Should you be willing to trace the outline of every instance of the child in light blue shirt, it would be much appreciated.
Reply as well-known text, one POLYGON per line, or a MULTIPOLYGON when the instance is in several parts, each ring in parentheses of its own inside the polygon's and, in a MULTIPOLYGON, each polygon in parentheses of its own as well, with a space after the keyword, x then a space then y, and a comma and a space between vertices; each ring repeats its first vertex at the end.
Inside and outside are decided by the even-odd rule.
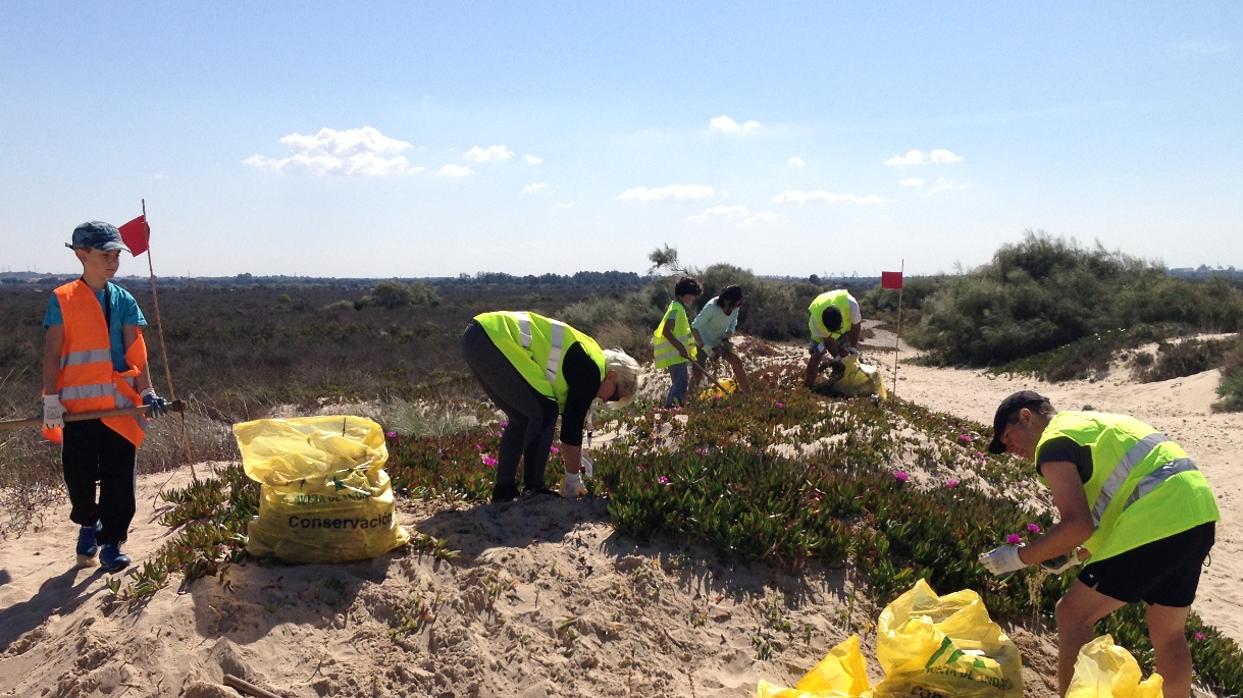
MULTIPOLYGON (((721 293, 707 302, 692 323, 692 330, 705 362, 710 358, 720 357, 730 364, 738 387, 745 393, 750 391, 750 384, 742 361, 733 350, 730 340, 737 327, 740 307, 743 303, 743 292, 740 286, 730 285, 723 289, 721 293)), ((704 376, 698 366, 693 366, 691 389, 692 394, 704 376)))

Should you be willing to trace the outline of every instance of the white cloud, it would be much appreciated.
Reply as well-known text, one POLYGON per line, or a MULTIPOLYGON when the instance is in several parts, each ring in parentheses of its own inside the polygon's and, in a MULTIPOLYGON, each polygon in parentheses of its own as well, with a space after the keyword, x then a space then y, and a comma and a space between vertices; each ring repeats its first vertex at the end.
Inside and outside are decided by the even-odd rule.
POLYGON ((397 154, 414 147, 411 143, 388 137, 373 127, 366 126, 360 128, 341 130, 322 128, 314 134, 291 133, 278 140, 293 152, 285 157, 272 158, 257 154, 247 157, 242 163, 257 168, 292 174, 363 176, 382 176, 417 173, 425 169, 411 164, 405 156, 397 154))
POLYGON ((524 194, 536 193, 544 190, 548 187, 547 182, 533 182, 523 187, 522 192, 524 194))
POLYGON ((750 120, 740 123, 725 115, 720 115, 709 120, 709 129, 718 132, 730 134, 744 134, 758 129, 762 126, 758 121, 750 120))
POLYGON ((573 208, 575 204, 571 202, 559 202, 553 205, 553 210, 564 210, 568 209, 573 208))
POLYGON ((504 145, 492 145, 487 147, 474 146, 464 154, 464 158, 471 161, 480 163, 496 161, 506 161, 512 159, 514 153, 504 145))
POLYGON ((793 156, 788 159, 787 163, 790 167, 797 168, 802 168, 807 165, 806 161, 802 158, 798 156, 793 156))
POLYGON ((736 205, 716 205, 708 208, 699 214, 693 215, 683 219, 684 222, 699 223, 707 222, 714 219, 739 219, 748 216, 751 212, 747 207, 736 205))
POLYGON ((738 223, 739 226, 753 226, 781 222, 785 219, 778 214, 773 212, 759 212, 746 218, 738 223))
POLYGON ((624 201, 652 202, 666 200, 676 200, 680 201, 708 199, 717 195, 715 190, 711 185, 691 184, 676 184, 660 187, 648 187, 642 186, 628 189, 617 195, 617 199, 624 201))
POLYGON ((799 190, 791 190, 777 194, 770 199, 774 203, 796 203, 800 204, 813 203, 868 205, 886 203, 890 203, 893 201, 874 194, 860 196, 852 193, 841 193, 824 190, 803 191, 799 190))
POLYGON ((912 149, 903 154, 893 156, 884 162, 890 166, 904 166, 928 164, 950 164, 963 161, 963 157, 947 149, 933 149, 927 152, 916 149, 912 149))
POLYGON ((922 189, 925 183, 925 179, 921 178, 906 178, 898 181, 898 185, 902 187, 918 190, 922 189))
POLYGON ((474 174, 474 171, 469 167, 450 163, 443 166, 436 172, 437 176, 455 178, 466 177, 474 174))
POLYGON ((527 154, 523 157, 527 163, 531 165, 539 165, 544 162, 543 158, 531 154, 527 154))

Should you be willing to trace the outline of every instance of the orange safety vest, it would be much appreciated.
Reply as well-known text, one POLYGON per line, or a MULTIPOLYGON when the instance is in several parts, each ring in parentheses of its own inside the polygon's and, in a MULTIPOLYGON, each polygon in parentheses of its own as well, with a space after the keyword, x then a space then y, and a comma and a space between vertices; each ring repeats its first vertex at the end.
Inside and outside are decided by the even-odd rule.
MULTIPOLYGON (((57 391, 61 401, 68 413, 101 411, 140 405, 141 399, 134 386, 134 379, 147 367, 147 350, 140 328, 135 341, 126 349, 125 360, 129 368, 122 373, 114 370, 111 353, 111 338, 102 308, 93 290, 83 280, 79 279, 54 289, 63 316, 64 338, 61 347, 57 391)), ((145 419, 128 416, 102 417, 103 423, 139 448, 145 437, 145 419)), ((63 431, 59 429, 44 429, 44 437, 55 443, 63 443, 63 431)))

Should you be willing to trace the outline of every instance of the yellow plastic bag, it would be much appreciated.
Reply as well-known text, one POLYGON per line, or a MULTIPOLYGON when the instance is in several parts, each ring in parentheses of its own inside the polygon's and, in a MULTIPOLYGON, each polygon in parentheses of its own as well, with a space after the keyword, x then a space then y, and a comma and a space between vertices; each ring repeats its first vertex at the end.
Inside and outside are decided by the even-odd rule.
POLYGON ((830 392, 837 395, 848 396, 876 395, 883 400, 887 399, 888 392, 879 368, 870 364, 861 362, 857 354, 848 354, 841 359, 842 367, 840 375, 835 371, 830 386, 830 392))
POLYGON ((1066 698, 1161 698, 1163 694, 1163 678, 1154 672, 1148 679, 1141 681, 1142 672, 1136 660, 1126 649, 1115 644, 1111 636, 1107 634, 1096 638, 1081 649, 1076 661, 1074 674, 1066 698))
POLYGON ((708 386, 700 391, 699 396, 699 400, 705 400, 720 399, 728 396, 736 391, 736 386, 734 381, 730 378, 719 379, 720 385, 707 378, 708 386))
POLYGON ((865 660, 860 649, 860 638, 852 634, 848 639, 837 645, 811 670, 801 678, 794 688, 782 688, 761 679, 757 687, 756 698, 866 698, 871 695, 871 685, 866 674, 865 660))
POLYGON ((919 580, 914 587, 890 603, 881 613, 877 627, 877 656, 886 677, 875 688, 876 698, 915 696, 923 698, 1021 698, 1023 691, 1020 653, 1015 645, 990 618, 982 600, 976 592, 967 589, 939 597, 924 580, 919 580))
POLYGON ((294 562, 337 562, 375 557, 406 543, 410 535, 396 522, 394 498, 389 478, 383 468, 388 456, 382 428, 372 420, 354 416, 327 416, 302 418, 258 420, 237 424, 233 428, 242 456, 244 470, 251 479, 261 483, 260 514, 249 523, 247 551, 255 555, 271 555, 294 562))

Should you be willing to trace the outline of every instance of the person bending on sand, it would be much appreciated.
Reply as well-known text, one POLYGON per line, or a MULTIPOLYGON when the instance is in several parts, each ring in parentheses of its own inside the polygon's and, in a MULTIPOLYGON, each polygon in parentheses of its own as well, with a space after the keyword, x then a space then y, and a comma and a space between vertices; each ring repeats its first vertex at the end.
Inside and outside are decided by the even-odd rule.
POLYGON ((581 477, 583 428, 594 398, 621 406, 630 402, 637 390, 639 366, 636 361, 619 349, 601 349, 595 340, 565 323, 530 312, 497 311, 479 314, 471 320, 461 339, 463 355, 474 376, 489 397, 508 417, 501 439, 492 502, 508 502, 518 497, 516 478, 518 462, 523 461, 523 494, 557 494, 545 488, 545 471, 557 418, 561 414, 561 440, 565 471, 561 495, 574 498, 586 493, 581 477))
POLYGON ((1192 661, 1186 637, 1186 620, 1199 583, 1201 567, 1214 542, 1215 523, 1220 517, 1210 484, 1181 447, 1156 429, 1130 417, 1092 412, 1056 412, 1048 399, 1033 391, 1021 391, 1008 396, 996 411, 990 453, 1006 452, 1035 462, 1037 478, 1050 488, 1060 521, 1028 545, 1003 545, 980 556, 981 563, 994 575, 1006 575, 1037 563, 1060 573, 1088 560, 1075 582, 1055 607, 1059 643, 1058 676, 1060 694, 1066 694, 1080 648, 1093 637, 1096 622, 1129 603, 1145 601, 1149 635, 1155 651, 1156 670, 1164 679, 1164 698, 1187 698, 1191 691, 1192 661))
POLYGON ((809 357, 805 373, 805 384, 808 388, 813 386, 822 361, 826 356, 831 359, 842 359, 848 352, 858 354, 862 321, 858 303, 848 291, 840 289, 823 293, 814 299, 809 307, 809 327, 811 338, 809 345, 809 357))
POLYGON ((120 550, 135 512, 136 453, 145 438, 145 419, 132 416, 117 416, 65 423, 64 415, 146 405, 148 417, 162 415, 167 407, 152 387, 141 328, 147 324, 132 294, 108 280, 118 271, 120 252, 126 248, 116 227, 94 220, 76 227, 68 244, 84 268, 80 278, 54 289, 44 319, 46 333, 43 366, 42 414, 45 438, 62 445, 63 472, 71 505, 70 519, 79 525, 76 547, 79 565, 93 564, 96 554, 104 571, 118 572, 130 564, 130 558, 120 550))
POLYGON ((705 360, 698 365, 693 366, 689 392, 694 393, 704 374, 700 367, 713 356, 720 357, 730 365, 739 387, 744 393, 750 392, 750 383, 741 359, 733 350, 730 340, 737 327, 740 309, 744 301, 742 288, 736 284, 725 287, 719 295, 709 300, 700 311, 691 325, 691 329, 700 354, 705 360))

